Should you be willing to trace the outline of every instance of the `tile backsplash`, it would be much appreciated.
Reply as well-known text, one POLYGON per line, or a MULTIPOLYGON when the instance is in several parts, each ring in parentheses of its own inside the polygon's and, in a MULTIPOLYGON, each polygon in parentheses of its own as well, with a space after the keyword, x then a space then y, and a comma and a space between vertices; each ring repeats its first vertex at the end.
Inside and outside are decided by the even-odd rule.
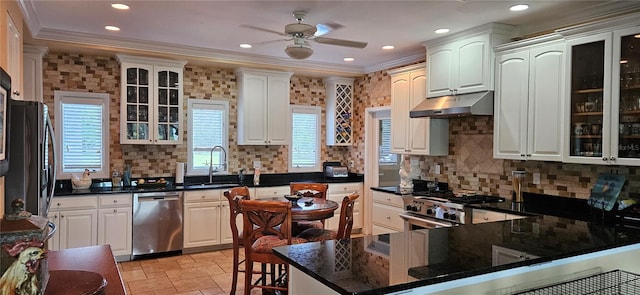
MULTIPOLYGON (((640 191, 640 173, 636 167, 569 164, 552 162, 496 160, 492 156, 493 116, 472 116, 450 119, 449 155, 437 157, 420 156, 421 178, 448 182, 452 188, 477 190, 483 193, 511 197, 511 171, 524 169, 528 172, 525 191, 535 193, 586 199, 599 174, 615 171, 626 176, 627 182, 623 191, 624 195, 640 191), (537 185, 532 184, 532 173, 540 173, 541 182, 537 185), (435 175, 435 164, 441 165, 441 174, 435 175)), ((52 117, 55 110, 53 94, 54 90, 109 93, 110 97, 110 135, 111 139, 110 154, 112 167, 121 169, 127 164, 132 166, 133 177, 173 176, 175 162, 187 162, 186 146, 187 130, 183 130, 183 145, 160 146, 148 145, 119 145, 120 127, 119 121, 120 99, 120 66, 114 57, 57 52, 50 52, 43 58, 44 102, 51 106, 52 117)), ((184 106, 186 111, 187 98, 228 100, 230 105, 230 136, 229 167, 233 174, 242 168, 251 168, 253 160, 260 160, 263 164, 264 173, 283 173, 287 171, 288 146, 236 146, 237 131, 236 102, 237 92, 236 79, 232 69, 225 69, 188 64, 184 70, 184 106)), ((353 147, 333 147, 322 144, 321 161, 340 161, 346 165, 350 159, 356 162, 352 172, 366 173, 364 169, 364 116, 366 108, 390 105, 390 79, 386 70, 369 73, 355 80, 354 86, 353 147)), ((293 75, 291 82, 291 104, 323 106, 323 118, 325 114, 325 90, 322 79, 293 75)), ((325 137, 323 120, 323 144, 325 137)))

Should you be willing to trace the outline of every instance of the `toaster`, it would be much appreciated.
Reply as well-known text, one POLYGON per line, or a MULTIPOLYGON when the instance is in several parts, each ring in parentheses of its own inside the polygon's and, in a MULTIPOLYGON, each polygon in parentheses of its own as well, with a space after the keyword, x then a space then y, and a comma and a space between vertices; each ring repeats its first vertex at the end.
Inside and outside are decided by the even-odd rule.
POLYGON ((325 169, 325 176, 328 177, 348 177, 348 171, 347 167, 343 166, 327 166, 325 169))

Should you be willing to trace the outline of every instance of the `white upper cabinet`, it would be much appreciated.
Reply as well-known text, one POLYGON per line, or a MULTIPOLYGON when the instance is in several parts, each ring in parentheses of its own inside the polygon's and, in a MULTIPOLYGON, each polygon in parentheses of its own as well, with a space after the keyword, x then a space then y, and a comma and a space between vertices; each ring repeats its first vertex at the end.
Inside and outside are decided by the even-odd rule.
POLYGON ((120 140, 121 144, 182 144, 183 120, 183 68, 186 62, 121 55, 117 55, 118 59, 121 65, 121 117, 120 140))
POLYGON ((243 145, 288 145, 289 139, 290 113, 289 109, 290 99, 290 79, 293 73, 240 68, 235 71, 237 77, 238 91, 238 144, 243 145))
POLYGON ((493 62, 494 58, 493 47, 509 40, 514 26, 492 23, 453 35, 428 41, 423 44, 427 51, 427 97, 435 97, 454 94, 459 94, 490 90, 494 90, 493 79, 493 62))
POLYGON ((523 46, 518 43, 505 45, 508 50, 501 52, 499 46, 496 58, 496 71, 494 111, 494 157, 503 159, 557 161, 562 161, 563 125, 564 63, 564 41, 560 40, 548 42, 542 38, 544 43, 533 45, 528 40, 523 46))
POLYGON ((392 141, 392 152, 400 154, 431 155, 448 155, 448 119, 416 118, 410 118, 409 112, 425 99, 426 77, 424 64, 418 64, 389 71, 391 78, 391 119, 392 141))
POLYGON ((636 37, 640 32, 636 14, 566 29, 559 32, 567 37, 567 74, 565 111, 567 115, 564 127, 567 133, 565 137, 564 161, 574 163, 617 165, 640 165, 640 54, 636 48, 640 48, 640 40, 636 37))
POLYGON ((332 77, 324 79, 326 91, 326 114, 327 118, 326 123, 326 144, 336 146, 348 146, 352 145, 353 139, 353 123, 352 119, 353 99, 353 83, 354 79, 350 78, 332 77))

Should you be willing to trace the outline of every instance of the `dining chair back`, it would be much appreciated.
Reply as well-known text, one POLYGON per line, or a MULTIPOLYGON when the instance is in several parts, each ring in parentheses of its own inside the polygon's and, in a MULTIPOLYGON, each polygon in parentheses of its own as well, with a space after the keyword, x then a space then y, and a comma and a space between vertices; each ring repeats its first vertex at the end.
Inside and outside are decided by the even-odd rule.
MULTIPOLYGON (((324 183, 298 182, 291 182, 290 185, 290 194, 293 195, 299 194, 303 197, 309 197, 325 199, 327 198, 328 184, 324 183)), ((294 229, 294 234, 301 232, 309 228, 318 228, 323 229, 325 226, 325 220, 320 220, 318 221, 302 221, 295 224, 294 229)))
POLYGON ((277 291, 287 291, 286 276, 288 266, 285 261, 276 256, 272 251, 273 247, 302 243, 307 241, 299 238, 292 238, 290 230, 291 228, 291 202, 268 201, 254 200, 241 200, 239 204, 243 215, 243 232, 245 255, 245 294, 250 294, 252 288, 259 288, 277 291), (285 266, 285 271, 276 278, 275 267, 271 266, 271 281, 267 282, 266 264, 277 264, 285 266), (252 281, 253 269, 254 263, 262 263, 261 278, 255 282, 252 281))
POLYGON ((239 187, 235 187, 228 190, 223 193, 228 200, 230 213, 230 223, 233 245, 233 263, 232 284, 230 294, 235 294, 238 278, 238 273, 245 271, 239 269, 239 265, 244 261, 239 261, 239 249, 245 244, 241 234, 238 229, 237 220, 238 215, 242 214, 239 204, 240 200, 250 200, 250 192, 248 187, 244 186, 239 187))
POLYGON ((296 236, 312 242, 337 239, 349 239, 352 231, 355 201, 360 195, 356 192, 344 197, 341 206, 341 210, 338 228, 337 230, 331 230, 312 228, 306 229, 296 236))

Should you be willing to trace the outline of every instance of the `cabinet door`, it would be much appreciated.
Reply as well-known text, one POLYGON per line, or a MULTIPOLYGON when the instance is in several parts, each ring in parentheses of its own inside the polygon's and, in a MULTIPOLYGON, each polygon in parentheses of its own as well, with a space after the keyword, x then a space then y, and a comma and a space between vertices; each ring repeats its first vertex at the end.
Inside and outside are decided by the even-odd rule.
POLYGON ((122 255, 131 255, 132 251, 132 207, 120 207, 118 208, 107 208, 98 210, 98 245, 110 245, 112 251, 115 256, 122 255))
POLYGON ((450 90, 454 88, 454 79, 456 79, 454 69, 456 68, 457 62, 456 58, 457 52, 451 45, 446 45, 446 46, 427 48, 427 71, 428 77, 427 81, 428 85, 428 90, 427 97, 434 97, 446 95, 450 95, 451 94, 450 90))
POLYGON ((514 159, 519 160, 524 159, 525 153, 527 133, 528 91, 529 75, 529 55, 528 51, 507 54, 497 57, 496 62, 496 91, 494 111, 494 157, 502 159, 514 159))
POLYGON ((32 100, 36 98, 24 97, 22 89, 23 89, 22 76, 22 54, 23 41, 22 34, 11 16, 8 12, 4 11, 6 15, 7 27, 7 43, 6 47, 8 56, 7 61, 7 72, 11 77, 11 88, 12 93, 7 95, 10 97, 17 100, 32 100))
POLYGON ((532 48, 529 55, 529 86, 527 147, 526 149, 527 159, 549 161, 562 161, 562 148, 564 139, 563 124, 564 70, 564 44, 556 44, 532 48))
POLYGON ((426 86, 426 75, 424 70, 409 73, 409 78, 410 82, 409 97, 407 98, 409 101, 407 112, 405 116, 408 123, 408 143, 411 154, 429 154, 430 150, 429 145, 430 147, 429 134, 430 133, 429 126, 430 118, 409 118, 408 113, 419 104, 425 100, 426 86))
POLYGON ((468 38, 462 41, 456 42, 457 56, 453 58, 454 62, 453 77, 453 84, 458 94, 475 92, 488 90, 492 88, 491 65, 491 60, 490 60, 492 48, 490 48, 489 38, 488 34, 480 36, 468 38))
POLYGON ((614 163, 622 165, 640 165, 640 52, 636 49, 640 48, 640 39, 636 37, 640 32, 640 28, 637 26, 631 28, 615 31, 613 36, 612 91, 611 144, 611 157, 614 157, 614 163))
POLYGON ((404 220, 398 215, 403 212, 403 209, 382 204, 377 203, 373 203, 373 214, 372 216, 373 224, 376 225, 388 228, 393 229, 400 232, 404 230, 404 220))
POLYGON ((267 138, 267 115, 266 111, 267 105, 267 76, 263 75, 244 74, 242 80, 242 102, 240 102, 238 107, 239 115, 239 119, 241 119, 238 136, 239 144, 244 144, 261 145, 266 144, 267 138))
MULTIPOLYGON (((233 234, 231 230, 230 219, 230 208, 228 203, 222 203, 220 210, 220 238, 222 244, 229 244, 233 243, 233 234)), ((236 215, 236 223, 238 230, 238 234, 242 234, 243 224, 243 218, 242 214, 236 215)))
POLYGON ((182 131, 182 90, 182 69, 168 67, 154 66, 155 97, 153 104, 153 120, 155 128, 154 133, 154 144, 173 144, 182 143, 181 137, 182 131))
POLYGON ((122 78, 123 83, 121 89, 122 93, 121 110, 121 143, 132 144, 148 144, 152 143, 154 115, 154 110, 152 102, 153 98, 153 66, 147 65, 123 63, 122 78))
POLYGON ((610 134, 612 129, 610 119, 612 110, 611 95, 611 47, 612 33, 603 33, 575 39, 567 41, 566 54, 568 63, 566 67, 568 77, 566 86, 568 90, 566 108, 568 112, 568 121, 564 128, 569 134, 565 137, 564 162, 592 164, 609 164, 611 155, 610 134))
POLYGON ((268 129, 267 130, 267 140, 266 144, 271 145, 284 145, 288 144, 289 140, 290 111, 289 107, 290 101, 290 80, 289 76, 282 76, 274 75, 268 77, 268 97, 266 113, 268 119, 267 122, 268 129))
POLYGON ((74 210, 72 211, 59 211, 59 223, 60 238, 59 249, 64 249, 82 247, 97 245, 97 210, 74 210))
POLYGON ((220 244, 220 203, 216 202, 205 202, 201 203, 184 203, 184 248, 207 246, 216 245, 220 244))
POLYGON ((392 132, 391 145, 391 149, 392 153, 405 154, 409 151, 408 144, 407 131, 409 120, 410 120, 408 112, 411 103, 409 99, 410 95, 410 74, 400 74, 402 75, 393 76, 391 82, 391 128, 392 132))

